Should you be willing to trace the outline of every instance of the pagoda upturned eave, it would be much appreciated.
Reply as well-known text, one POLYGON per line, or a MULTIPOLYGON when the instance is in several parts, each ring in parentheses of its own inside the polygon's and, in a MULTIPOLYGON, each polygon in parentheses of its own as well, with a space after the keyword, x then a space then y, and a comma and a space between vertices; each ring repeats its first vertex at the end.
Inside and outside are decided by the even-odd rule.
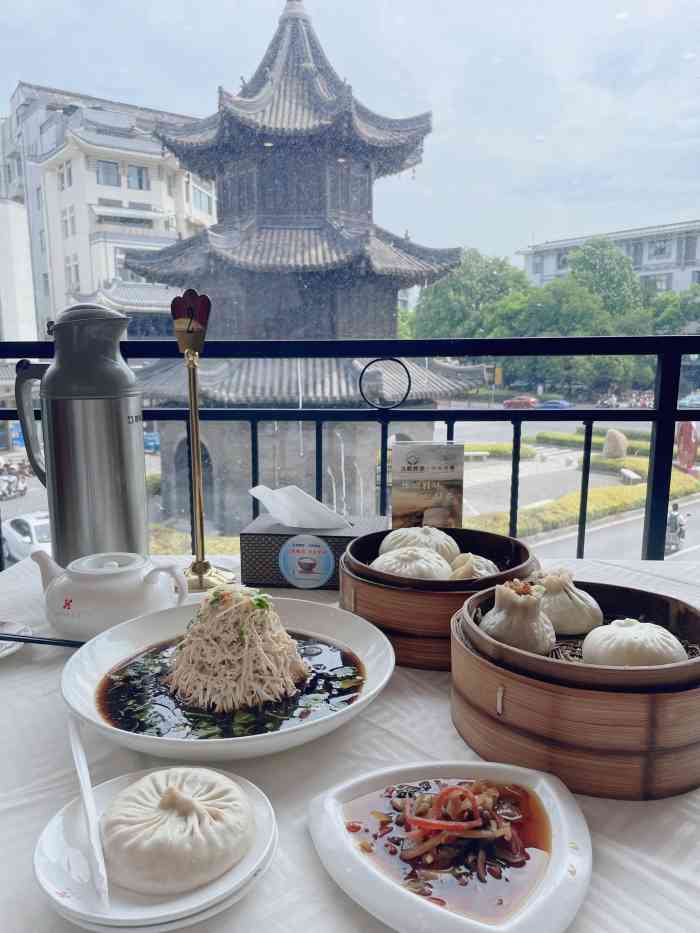
POLYGON ((375 226, 361 236, 353 236, 330 224, 316 228, 250 228, 245 232, 217 225, 195 236, 158 251, 131 251, 127 261, 128 268, 149 280, 169 285, 189 285, 210 275, 213 267, 221 265, 240 272, 290 274, 319 273, 355 268, 362 274, 391 278, 403 286, 430 284, 459 265, 462 255, 461 249, 437 249, 425 247, 375 226))

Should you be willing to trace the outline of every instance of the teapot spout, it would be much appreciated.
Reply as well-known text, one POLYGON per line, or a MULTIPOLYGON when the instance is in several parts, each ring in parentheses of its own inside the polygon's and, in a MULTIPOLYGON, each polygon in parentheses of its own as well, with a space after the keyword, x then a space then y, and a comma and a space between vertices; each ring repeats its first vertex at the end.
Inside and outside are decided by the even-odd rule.
POLYGON ((38 548, 31 552, 30 558, 39 566, 41 575, 43 590, 46 591, 51 582, 65 571, 44 551, 38 548))

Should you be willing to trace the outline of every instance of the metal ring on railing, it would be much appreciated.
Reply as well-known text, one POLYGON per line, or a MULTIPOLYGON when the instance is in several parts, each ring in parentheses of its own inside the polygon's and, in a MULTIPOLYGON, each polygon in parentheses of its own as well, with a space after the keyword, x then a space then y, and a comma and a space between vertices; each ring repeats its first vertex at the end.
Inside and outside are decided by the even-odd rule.
POLYGON ((388 358, 380 358, 373 360, 365 365, 359 377, 359 391, 364 401, 371 407, 377 410, 391 410, 400 407, 408 398, 410 394, 412 386, 412 381, 409 369, 403 361, 397 358, 390 357, 388 358), (407 387, 404 395, 399 401, 392 404, 381 405, 371 401, 364 392, 363 381, 369 368, 377 363, 382 363, 389 362, 397 363, 405 371, 407 382, 407 387))

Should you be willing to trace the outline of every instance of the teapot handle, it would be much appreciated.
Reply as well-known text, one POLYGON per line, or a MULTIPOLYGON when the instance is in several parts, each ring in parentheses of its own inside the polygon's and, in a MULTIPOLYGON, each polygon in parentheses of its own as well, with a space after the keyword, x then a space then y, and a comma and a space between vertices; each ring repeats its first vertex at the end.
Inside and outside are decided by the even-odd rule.
POLYGON ((183 603, 188 594, 188 584, 184 572, 174 564, 169 564, 156 567, 147 574, 144 580, 145 583, 154 583, 157 577, 161 574, 165 574, 172 577, 174 584, 176 593, 178 597, 177 602, 178 607, 183 603))

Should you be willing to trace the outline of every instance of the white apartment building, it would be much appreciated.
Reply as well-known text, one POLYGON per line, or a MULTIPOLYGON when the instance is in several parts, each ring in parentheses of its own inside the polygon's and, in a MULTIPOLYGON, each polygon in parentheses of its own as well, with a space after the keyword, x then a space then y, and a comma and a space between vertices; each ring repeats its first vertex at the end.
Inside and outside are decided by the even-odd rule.
POLYGON ((30 242, 26 206, 20 203, 0 196, 0 340, 31 340, 37 338, 33 284, 31 271, 30 242))
MULTIPOLYGON (((5 197, 26 204, 29 226, 38 336, 44 336, 47 322, 76 300, 96 300, 122 283, 136 280, 123 264, 130 249, 159 249, 216 222, 215 185, 182 170, 174 157, 164 152, 154 133, 158 124, 184 124, 193 118, 21 82, 11 98, 11 115, 0 128, 0 170, 5 197)), ((160 286, 140 285, 138 305, 130 309, 130 334, 141 336, 166 332, 170 293, 160 286)))
MULTIPOLYGON (((616 231, 602 235, 611 241, 629 257, 647 294, 653 294, 664 291, 682 292, 694 284, 700 284, 700 250, 698 246, 700 234, 700 220, 616 231)), ((575 237, 532 245, 518 254, 524 257, 526 271, 533 284, 542 285, 568 273, 568 257, 570 252, 586 243, 591 237, 575 237)))

